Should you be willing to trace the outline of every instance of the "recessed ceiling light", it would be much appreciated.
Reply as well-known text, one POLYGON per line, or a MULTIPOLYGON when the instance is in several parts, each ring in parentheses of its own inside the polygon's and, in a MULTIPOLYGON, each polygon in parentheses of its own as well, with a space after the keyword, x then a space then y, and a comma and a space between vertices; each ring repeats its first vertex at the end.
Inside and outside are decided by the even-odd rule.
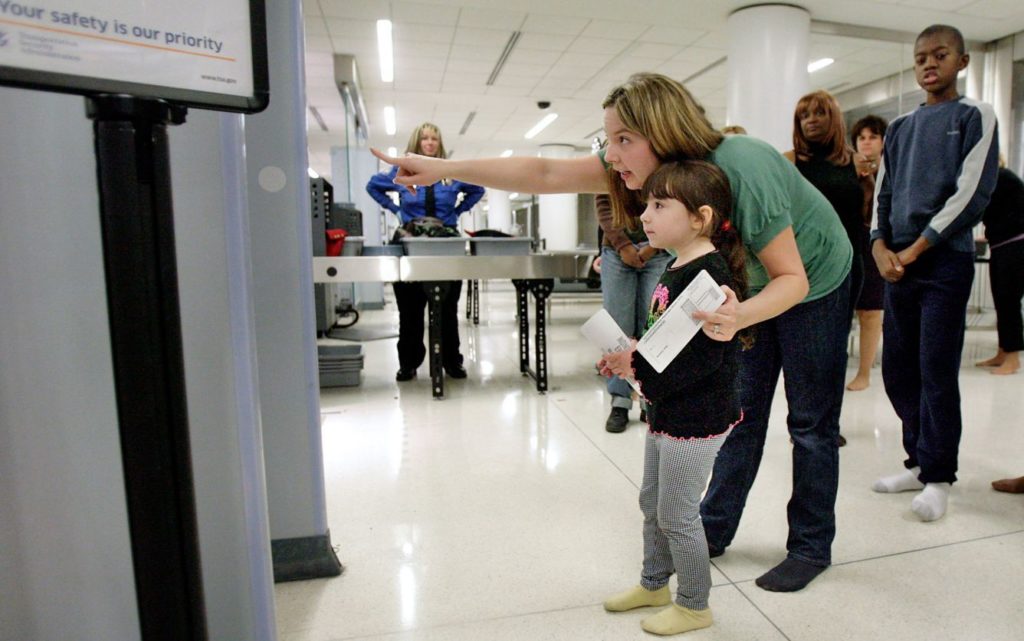
POLYGON ((545 116, 532 128, 523 136, 527 139, 531 139, 552 123, 552 122, 559 117, 557 113, 550 113, 545 116))
POLYGON ((813 61, 808 64, 807 69, 808 73, 812 73, 825 68, 829 66, 834 63, 834 59, 826 57, 813 61))
POLYGON ((520 195, 519 192, 513 192, 509 194, 509 199, 511 200, 516 198, 520 195))
POLYGON ((503 158, 512 156, 514 153, 513 149, 505 149, 499 156, 503 158))
POLYGON ((381 78, 383 82, 393 82, 394 72, 392 34, 392 24, 390 20, 377 20, 377 27, 378 49, 380 61, 381 78))
POLYGON ((391 146, 390 148, 389 146, 387 152, 389 156, 396 157, 398 156, 398 151, 396 147, 391 146))
POLYGON ((319 178, 319 174, 311 167, 308 167, 308 174, 310 178, 314 179, 319 178))

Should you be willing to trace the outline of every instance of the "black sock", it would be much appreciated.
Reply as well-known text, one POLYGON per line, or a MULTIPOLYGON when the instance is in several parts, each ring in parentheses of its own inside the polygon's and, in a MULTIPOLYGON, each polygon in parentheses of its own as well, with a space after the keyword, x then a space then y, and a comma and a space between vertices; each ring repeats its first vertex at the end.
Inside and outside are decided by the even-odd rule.
POLYGON ((788 558, 773 569, 756 579, 755 583, 764 590, 779 592, 793 592, 802 589, 813 579, 826 569, 826 567, 818 566, 794 559, 788 558))

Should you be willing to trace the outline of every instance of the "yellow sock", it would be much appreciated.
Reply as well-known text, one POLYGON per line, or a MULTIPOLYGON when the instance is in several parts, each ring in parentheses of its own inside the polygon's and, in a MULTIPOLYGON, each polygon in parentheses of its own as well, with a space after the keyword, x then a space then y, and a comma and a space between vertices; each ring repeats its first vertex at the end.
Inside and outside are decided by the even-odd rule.
POLYGON ((611 597, 604 601, 604 608, 610 612, 620 612, 642 607, 657 606, 663 606, 671 602, 671 594, 667 585, 653 591, 637 586, 611 597))
POLYGON ((650 617, 644 619, 641 623, 643 629, 648 632, 659 635, 671 635, 709 627, 713 624, 713 620, 710 608, 706 608, 702 610, 693 610, 674 603, 671 606, 650 617))

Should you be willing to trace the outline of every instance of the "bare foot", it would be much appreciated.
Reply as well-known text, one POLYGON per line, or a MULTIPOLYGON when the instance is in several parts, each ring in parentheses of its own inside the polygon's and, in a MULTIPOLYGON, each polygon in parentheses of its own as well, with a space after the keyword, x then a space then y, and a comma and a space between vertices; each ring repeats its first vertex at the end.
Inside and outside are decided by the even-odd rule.
POLYGON ((997 480, 992 482, 993 488, 998 491, 1012 493, 1024 493, 1024 477, 1017 477, 1019 478, 997 480))
POLYGON ((988 359, 983 361, 979 361, 975 363, 975 367, 997 367, 1003 364, 1005 357, 1001 354, 988 359))
POLYGON ((859 374, 846 385, 846 389, 850 391, 861 391, 868 388, 870 384, 869 376, 862 376, 859 374))
POLYGON ((989 372, 990 374, 997 375, 1010 375, 1016 373, 1020 368, 1020 363, 1014 364, 1007 361, 989 372))

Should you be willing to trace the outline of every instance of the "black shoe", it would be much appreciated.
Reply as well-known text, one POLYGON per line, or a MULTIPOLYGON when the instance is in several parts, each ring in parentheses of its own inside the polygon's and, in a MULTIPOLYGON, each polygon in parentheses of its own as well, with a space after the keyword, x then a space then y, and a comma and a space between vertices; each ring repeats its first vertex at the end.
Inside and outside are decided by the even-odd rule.
POLYGON ((448 366, 443 367, 445 371, 448 376, 454 379, 463 379, 467 378, 467 372, 464 367, 460 364, 456 365, 448 366))
POLYGON ((837 441, 838 447, 843 447, 843 446, 847 445, 847 440, 842 434, 838 434, 837 441))
POLYGON ((708 548, 709 558, 715 558, 719 557, 724 553, 724 549, 719 548, 712 545, 708 542, 708 548))
POLYGON ((396 374, 395 380, 399 382, 405 382, 414 379, 416 376, 416 369, 399 369, 396 374))
POLYGON ((607 432, 616 433, 620 433, 625 431, 629 422, 627 409, 619 407, 612 407, 611 411, 606 421, 605 428, 607 432))

